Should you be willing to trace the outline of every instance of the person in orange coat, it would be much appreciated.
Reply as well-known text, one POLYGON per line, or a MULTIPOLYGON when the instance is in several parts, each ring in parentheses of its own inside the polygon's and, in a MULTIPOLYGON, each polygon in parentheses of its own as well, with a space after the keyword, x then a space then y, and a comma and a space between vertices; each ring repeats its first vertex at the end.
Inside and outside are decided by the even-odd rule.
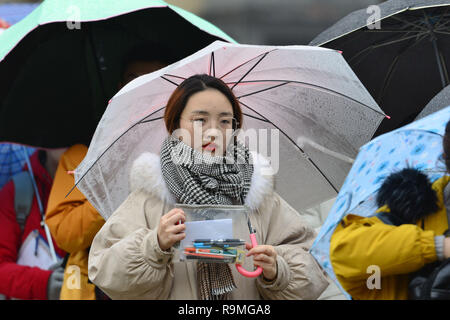
MULTIPOLYGON (((64 281, 60 296, 60 300, 91 300, 108 298, 88 280, 88 259, 89 249, 94 237, 103 225, 105 221, 97 211, 76 187, 66 198, 67 193, 71 190, 75 183, 73 174, 69 174, 81 163, 89 149, 84 145, 78 144, 69 148, 62 156, 59 162, 49 199, 46 214, 46 222, 58 246, 69 253, 65 269, 64 281)), ((173 62, 172 54, 159 46, 156 51, 148 46, 134 48, 124 59, 122 78, 118 86, 119 89, 137 77, 157 70, 173 62)))
POLYGON ((65 269, 64 280, 60 296, 60 300, 77 299, 96 299, 95 286, 88 282, 88 272, 87 268, 88 254, 88 250, 94 237, 105 221, 91 204, 87 200, 81 192, 76 188, 65 198, 66 194, 74 186, 74 177, 66 172, 73 171, 83 159, 87 152, 87 147, 79 144, 69 148, 62 156, 59 162, 48 203, 46 215, 46 222, 57 244, 67 252, 70 253, 65 269))

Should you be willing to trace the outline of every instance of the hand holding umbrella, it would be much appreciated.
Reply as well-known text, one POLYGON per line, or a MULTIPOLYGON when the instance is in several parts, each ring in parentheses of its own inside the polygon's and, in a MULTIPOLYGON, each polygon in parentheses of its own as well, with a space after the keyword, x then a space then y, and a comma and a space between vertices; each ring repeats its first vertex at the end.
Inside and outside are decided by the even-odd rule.
MULTIPOLYGON (((264 255, 265 247, 272 247, 270 246, 259 246, 256 239, 255 232, 251 225, 250 220, 248 220, 248 225, 250 233, 251 245, 246 242, 246 249, 251 251, 249 251, 246 256, 255 255, 254 263, 258 266, 256 270, 252 272, 245 270, 240 264, 236 264, 236 269, 237 267, 238 272, 247 277, 257 277, 263 272, 263 268, 259 264, 266 266, 268 263, 270 266, 270 258, 267 257, 273 257, 273 254, 265 253, 264 255)), ((267 266, 266 269, 270 269, 267 266)), ((276 252, 275 255, 276 258, 276 252)), ((275 262, 276 264, 276 259, 275 262)))
POLYGON ((238 268, 238 271, 242 274, 246 276, 255 277, 263 273, 264 278, 269 281, 273 281, 276 279, 278 270, 277 265, 277 254, 273 246, 267 245, 261 245, 253 246, 246 243, 246 247, 249 251, 246 256, 254 255, 254 263, 258 268, 253 272, 242 273, 243 270, 238 268), (245 274, 252 274, 248 275, 245 274))

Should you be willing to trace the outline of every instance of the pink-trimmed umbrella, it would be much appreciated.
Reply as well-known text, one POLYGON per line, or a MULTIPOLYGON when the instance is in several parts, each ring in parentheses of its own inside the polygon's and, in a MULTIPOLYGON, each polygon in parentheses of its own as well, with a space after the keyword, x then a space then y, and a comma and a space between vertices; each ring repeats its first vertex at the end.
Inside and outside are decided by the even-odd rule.
POLYGON ((267 138, 266 153, 263 149, 264 145, 249 145, 250 151, 258 152, 272 161, 271 165, 277 178, 276 191, 297 210, 308 208, 336 196, 360 147, 370 140, 377 127, 385 115, 349 67, 339 51, 305 46, 262 46, 233 44, 217 41, 200 51, 159 71, 138 78, 131 82, 113 97, 97 128, 85 159, 75 171, 77 186, 106 220, 129 195, 128 180, 131 164, 143 152, 159 153, 162 141, 168 136, 162 117, 169 96, 182 81, 192 75, 206 73, 220 78, 228 84, 240 102, 244 114, 242 131, 238 138, 245 140, 245 134, 254 129, 261 139, 267 138))

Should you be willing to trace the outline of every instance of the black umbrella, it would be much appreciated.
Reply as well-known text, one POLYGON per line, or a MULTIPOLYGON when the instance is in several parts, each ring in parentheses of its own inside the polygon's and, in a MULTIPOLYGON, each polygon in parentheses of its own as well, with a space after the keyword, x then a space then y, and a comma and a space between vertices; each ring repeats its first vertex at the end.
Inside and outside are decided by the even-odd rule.
POLYGON ((434 97, 431 100, 419 114, 416 118, 415 120, 418 120, 427 116, 444 108, 448 106, 450 106, 450 85, 448 86, 447 86, 443 89, 434 97))
POLYGON ((447 61, 450 57, 450 1, 434 0, 392 0, 381 3, 378 7, 379 17, 376 16, 377 10, 362 9, 354 12, 345 17, 311 41, 310 45, 322 46, 343 51, 344 56, 354 71, 383 110, 392 119, 384 119, 374 136, 376 136, 400 127, 414 120, 430 99, 449 83, 448 66, 447 61))
POLYGON ((70 146, 76 143, 89 143, 97 125, 110 99, 117 91, 121 77, 124 57, 136 46, 141 47, 150 42, 161 51, 161 47, 165 47, 172 57, 171 61, 175 61, 193 53, 218 39, 234 41, 215 26, 198 17, 175 6, 169 5, 162 1, 135 0, 117 1, 106 1, 46 0, 25 18, 2 33, 0 37, 0 141, 7 141, 42 147, 54 148, 70 146), (78 28, 73 20, 71 10, 79 8, 78 28))

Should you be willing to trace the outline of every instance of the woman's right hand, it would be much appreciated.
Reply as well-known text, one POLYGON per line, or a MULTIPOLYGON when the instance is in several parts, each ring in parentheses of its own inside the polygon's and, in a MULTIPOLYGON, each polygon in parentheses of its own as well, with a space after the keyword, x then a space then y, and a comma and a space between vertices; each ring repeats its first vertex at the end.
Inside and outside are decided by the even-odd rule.
POLYGON ((178 208, 174 208, 166 214, 161 217, 159 225, 157 231, 158 242, 161 250, 165 251, 169 249, 177 242, 183 240, 186 236, 185 231, 184 233, 186 227, 184 223, 186 219, 185 214, 182 210, 178 208))

